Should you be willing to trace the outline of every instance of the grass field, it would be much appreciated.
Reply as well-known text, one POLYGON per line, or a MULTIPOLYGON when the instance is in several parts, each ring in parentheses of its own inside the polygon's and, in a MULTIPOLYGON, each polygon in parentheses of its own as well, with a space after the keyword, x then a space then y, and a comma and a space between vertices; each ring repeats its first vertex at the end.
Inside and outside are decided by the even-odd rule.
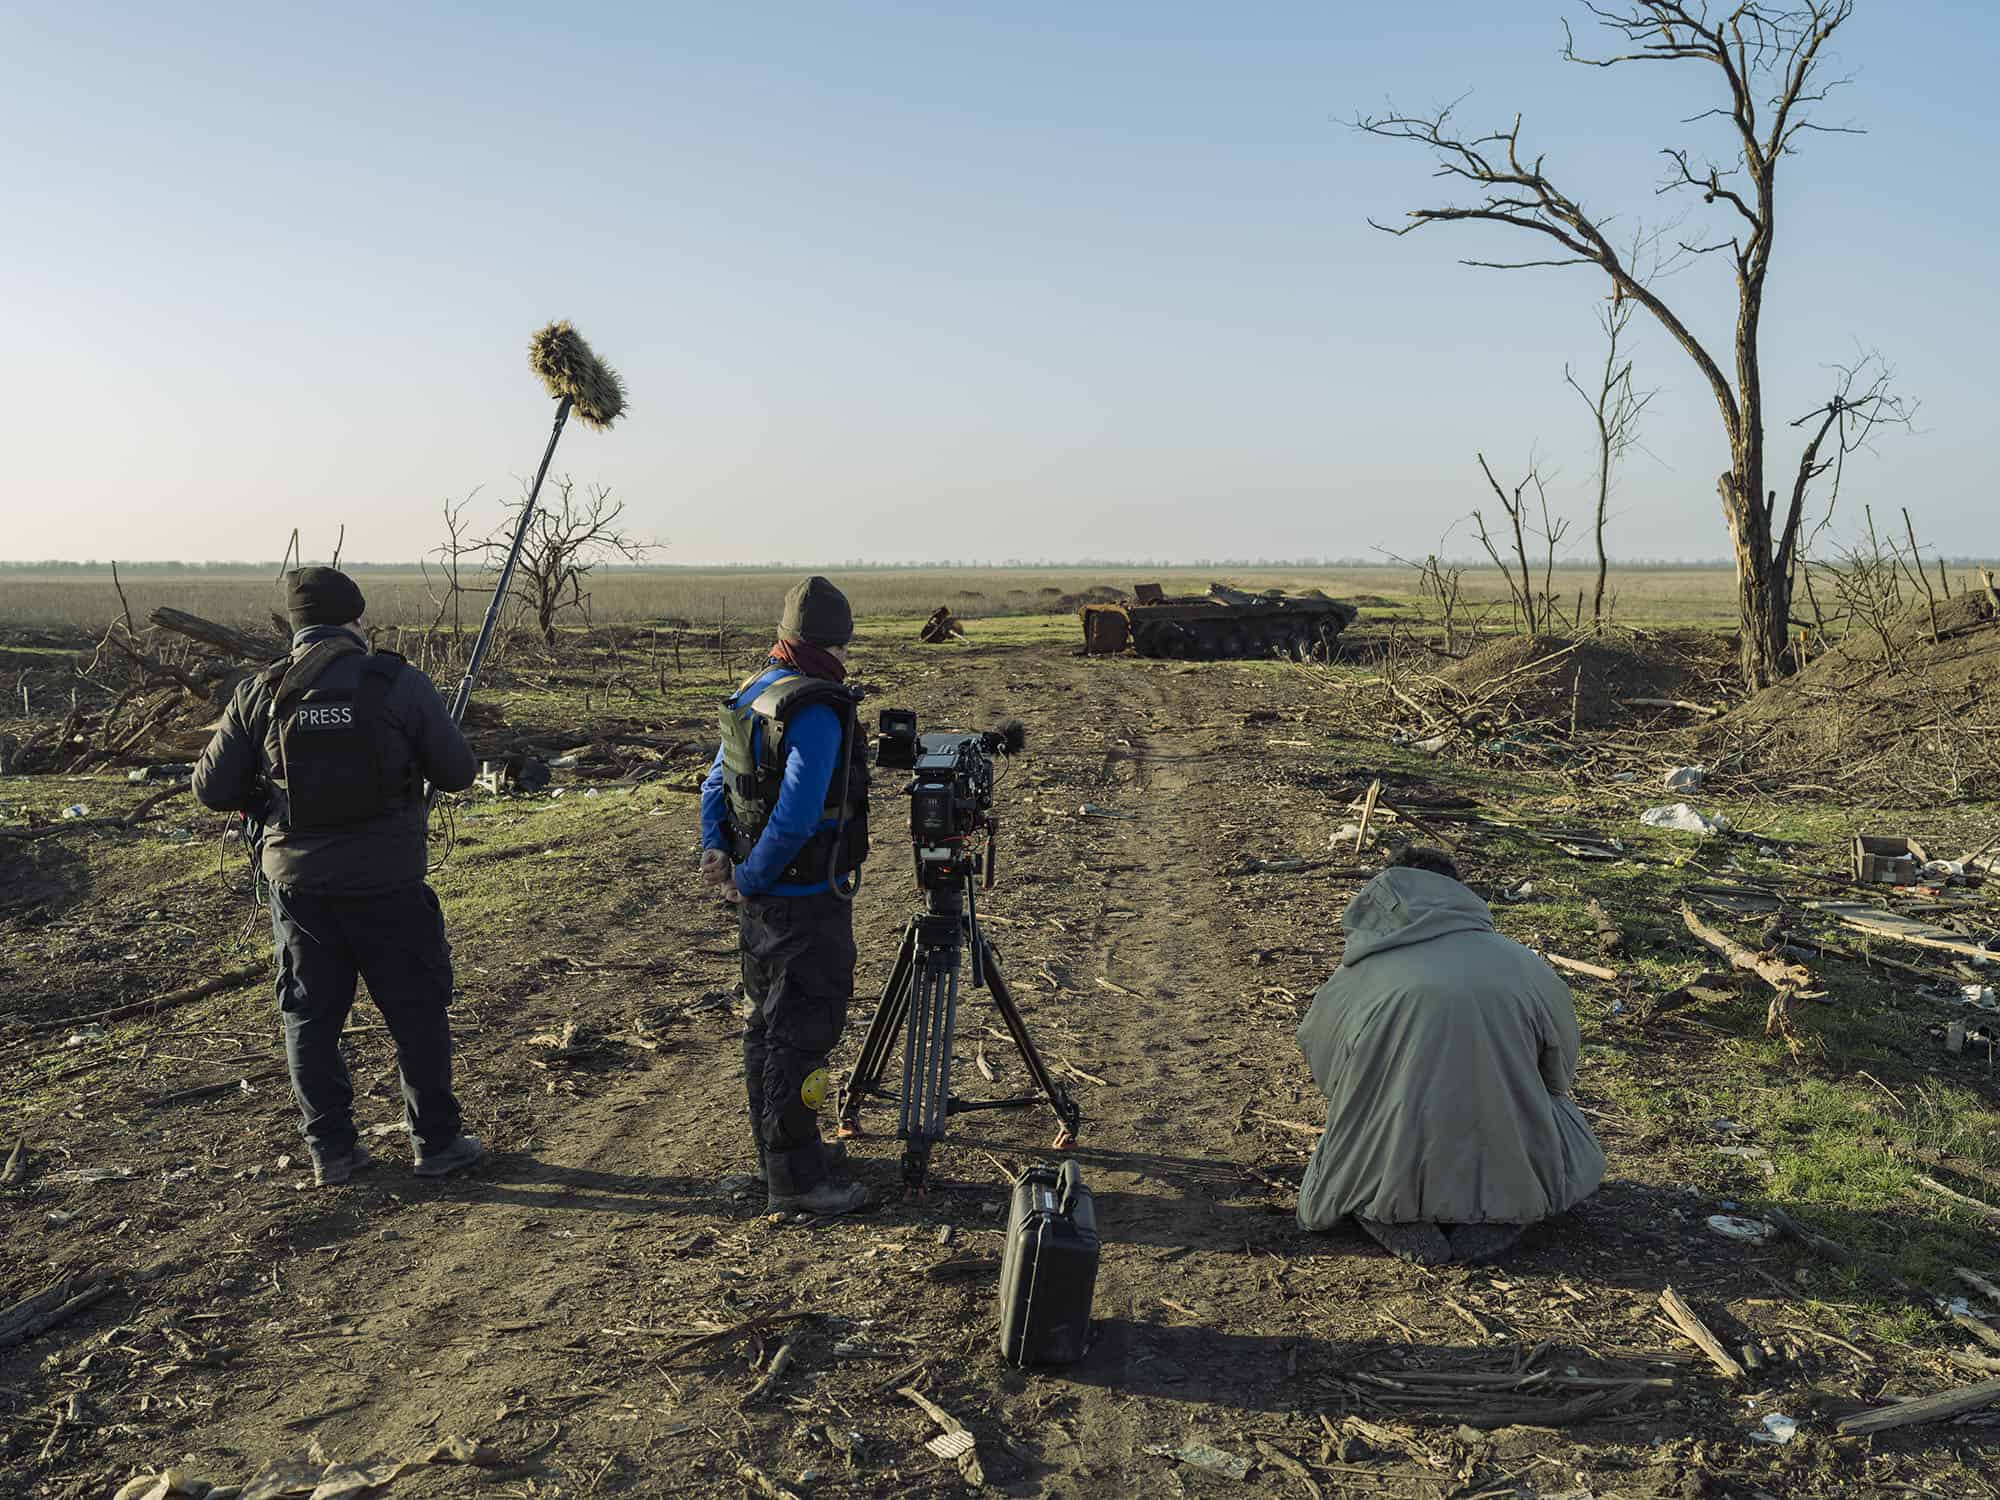
MULTIPOLYGON (((1070 611, 1070 599, 1100 585, 1126 590, 1138 582, 1158 581, 1171 593, 1202 593, 1212 579, 1245 588, 1320 589, 1335 597, 1360 603, 1371 615, 1414 610, 1419 575, 1409 566, 1198 568, 1108 568, 822 569, 848 593, 858 615, 888 617, 925 616, 942 603, 964 618, 1070 611)), ((677 620, 705 626, 774 620, 785 590, 809 569, 629 568, 599 574, 590 591, 591 620, 603 624, 677 620)), ((1607 596, 1615 622, 1629 626, 1733 627, 1737 616, 1734 577, 1726 567, 1613 567, 1607 596)), ((0 625, 101 629, 121 608, 109 572, 0 570, 0 625)), ((263 623, 284 601, 273 576, 234 572, 126 575, 123 588, 136 619, 165 604, 228 623, 263 623)), ((412 567, 356 567, 375 625, 419 629, 438 615, 437 578, 412 567)), ((1470 612, 1493 611, 1491 625, 1509 623, 1508 590, 1498 569, 1465 568, 1461 595, 1470 612)), ((1594 569, 1557 569, 1554 592, 1571 608, 1594 587, 1594 569)), ((476 622, 487 596, 467 593, 459 605, 462 617, 476 622)), ((1952 589, 1977 585, 1976 571, 1961 570, 1952 589)))
MULTIPOLYGON (((824 569, 848 593, 858 615, 921 616, 944 604, 965 618, 1068 610, 1063 600, 1098 585, 1130 590, 1138 582, 1159 581, 1172 593, 1201 593, 1213 578, 1251 589, 1318 587, 1332 596, 1381 607, 1415 600, 1417 574, 1407 567, 1204 569, 824 569)), ((701 624, 775 619, 785 589, 807 569, 657 569, 626 569, 600 574, 591 587, 591 616, 599 624, 679 619, 701 624)), ((1612 571, 1611 590, 1618 619, 1627 624, 1726 625, 1734 618, 1734 584, 1727 569, 1630 568, 1612 571)), ((124 577, 124 591, 136 618, 163 604, 229 623, 260 623, 284 601, 272 577, 229 573, 160 575, 142 573, 124 577)), ((99 628, 116 617, 121 606, 109 573, 0 572, 0 624, 99 628)), ((437 614, 436 596, 418 568, 356 568, 377 625, 423 626, 437 614)), ((1463 594, 1475 608, 1496 605, 1506 615, 1507 588, 1497 569, 1466 570, 1463 594)), ((1556 592, 1571 596, 1594 585, 1593 573, 1559 570, 1556 592)), ((470 594, 460 607, 476 619, 486 596, 470 594)))

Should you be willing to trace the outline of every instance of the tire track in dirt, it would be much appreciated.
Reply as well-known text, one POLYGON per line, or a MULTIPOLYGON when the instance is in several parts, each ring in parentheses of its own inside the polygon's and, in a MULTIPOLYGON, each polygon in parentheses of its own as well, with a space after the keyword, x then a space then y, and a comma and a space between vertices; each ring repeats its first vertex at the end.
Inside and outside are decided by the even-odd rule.
POLYGON ((1254 1102, 1265 1108, 1278 1078, 1297 1068, 1288 1026, 1246 1025, 1245 928, 1220 892, 1215 814, 1221 787, 1251 754, 1234 722, 1207 722, 1229 698, 1230 681, 1219 671, 1123 663, 1087 673, 1093 719, 1109 726, 1103 775, 1119 787, 1115 810, 1137 815, 1115 823, 1099 849, 1110 875, 1074 965, 1084 999, 1069 1018, 1077 1051, 1108 1086, 1085 1090, 1086 1124, 1077 1156, 1095 1193, 1105 1248, 1096 1301, 1100 1344, 1070 1379, 1103 1389, 1078 1407, 1078 1438, 1087 1468, 1105 1473, 1151 1466, 1145 1446, 1185 1439, 1185 1414, 1170 1403, 1195 1403, 1281 1374, 1275 1340, 1232 1334, 1233 1320, 1218 1300, 1216 1266, 1226 1263, 1222 1284, 1258 1289, 1254 1247, 1289 1229, 1249 1170, 1264 1153, 1257 1138, 1240 1133, 1240 1111, 1254 1102), (1167 1405, 1129 1399, 1134 1394, 1165 1398, 1167 1405))

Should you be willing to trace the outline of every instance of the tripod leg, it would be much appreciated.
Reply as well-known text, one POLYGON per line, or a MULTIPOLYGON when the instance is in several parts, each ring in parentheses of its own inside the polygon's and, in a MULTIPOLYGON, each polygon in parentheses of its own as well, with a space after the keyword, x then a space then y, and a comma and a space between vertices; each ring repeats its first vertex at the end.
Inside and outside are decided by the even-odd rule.
POLYGON ((860 1112, 864 1097, 878 1087, 909 1009, 916 948, 914 920, 908 927, 864 1039, 855 1066, 843 1086, 837 1116, 836 1138, 843 1139, 861 1135, 860 1112))
POLYGON ((1081 1111, 1065 1087, 1054 1080, 1033 1041, 1000 971, 995 954, 982 935, 977 940, 982 949, 982 963, 990 992, 1035 1084, 1059 1118, 1060 1128, 1053 1144, 1054 1149, 1063 1150, 1074 1144, 1081 1121, 1081 1111))
POLYGON ((955 947, 941 949, 933 944, 921 944, 916 958, 911 1012, 905 1035, 904 1076, 900 1131, 905 1143, 903 1166, 906 1197, 922 1198, 928 1194, 928 1160, 935 1144, 943 1137, 949 1109, 950 1065, 958 985, 958 955, 955 947))

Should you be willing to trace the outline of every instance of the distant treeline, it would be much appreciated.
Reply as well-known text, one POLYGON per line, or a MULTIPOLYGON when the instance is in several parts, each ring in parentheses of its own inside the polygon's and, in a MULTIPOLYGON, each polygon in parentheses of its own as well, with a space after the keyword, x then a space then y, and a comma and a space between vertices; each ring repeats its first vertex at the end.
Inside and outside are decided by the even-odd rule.
MULTIPOLYGON (((890 563, 849 560, 806 563, 780 561, 734 564, 647 564, 605 565, 599 571, 638 573, 762 574, 778 571, 821 570, 844 573, 943 571, 1157 570, 1164 571, 1249 569, 1375 569, 1395 564, 1377 557, 1310 557, 1290 558, 1234 557, 1181 560, 1089 558, 1044 561, 955 559, 890 563)), ((121 576, 261 576, 275 579, 284 565, 275 561, 117 562, 121 576)), ((110 561, 49 560, 0 561, 0 572, 110 576, 110 561)), ((1611 566, 1622 571, 1716 570, 1733 567, 1729 559, 1613 559, 1611 566)), ((355 573, 416 572, 419 562, 344 562, 340 566, 355 573)), ((1566 573, 1595 572, 1595 560, 1557 560, 1555 570, 1566 573)), ((1971 567, 1992 563, 1992 559, 1962 555, 1944 557, 1948 566, 1971 567)), ((1480 569, 1493 566, 1487 559, 1443 559, 1444 565, 1480 569)))

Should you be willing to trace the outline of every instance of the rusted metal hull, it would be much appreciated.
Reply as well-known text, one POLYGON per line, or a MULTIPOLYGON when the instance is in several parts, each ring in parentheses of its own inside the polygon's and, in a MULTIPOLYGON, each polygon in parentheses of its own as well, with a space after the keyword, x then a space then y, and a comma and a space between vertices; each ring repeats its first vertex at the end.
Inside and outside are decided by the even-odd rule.
POLYGON ((1080 609, 1087 654, 1115 654, 1130 649, 1140 656, 1200 660, 1259 658, 1276 655, 1325 654, 1359 612, 1351 606, 1318 594, 1252 594, 1212 584, 1209 595, 1170 599, 1154 585, 1141 585, 1132 604, 1089 604, 1080 609))

